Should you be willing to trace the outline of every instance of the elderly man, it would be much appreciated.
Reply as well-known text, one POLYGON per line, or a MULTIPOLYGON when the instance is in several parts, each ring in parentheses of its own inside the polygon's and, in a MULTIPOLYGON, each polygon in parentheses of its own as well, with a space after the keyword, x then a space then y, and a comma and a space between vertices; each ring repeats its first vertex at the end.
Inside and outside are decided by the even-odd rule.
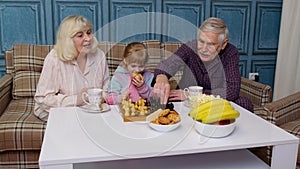
POLYGON ((228 42, 229 40, 229 32, 227 26, 221 19, 212 17, 205 20, 199 28, 198 39, 183 44, 173 55, 159 64, 155 70, 154 77, 152 84, 154 87, 154 93, 160 97, 162 103, 165 103, 169 100, 182 100, 186 99, 183 93, 183 89, 190 86, 197 85, 203 87, 203 93, 208 94, 219 95, 223 98, 232 101, 253 112, 253 106, 251 101, 239 95, 240 91, 241 78, 238 65, 239 59, 239 54, 237 48, 228 42), (180 68, 183 68, 183 75, 177 86, 177 90, 170 90, 170 85, 168 79, 172 77, 180 68))

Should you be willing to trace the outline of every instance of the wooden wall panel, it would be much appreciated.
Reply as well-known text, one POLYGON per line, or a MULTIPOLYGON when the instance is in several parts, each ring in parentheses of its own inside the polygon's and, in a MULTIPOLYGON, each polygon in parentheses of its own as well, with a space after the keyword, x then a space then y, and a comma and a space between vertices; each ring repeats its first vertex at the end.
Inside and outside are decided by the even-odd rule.
POLYGON ((281 12, 281 3, 264 3, 262 2, 257 4, 256 24, 255 31, 254 49, 253 53, 256 54, 277 54, 279 35, 280 30, 281 12))
POLYGON ((212 15, 216 17, 221 18, 224 20, 228 27, 230 34, 230 43, 234 44, 238 49, 241 54, 246 54, 248 49, 248 42, 250 22, 251 4, 250 2, 213 2, 212 5, 212 15))
POLYGON ((241 60, 239 63, 239 68, 241 76, 246 77, 247 64, 247 60, 241 60))
MULTIPOLYGON (((53 1, 54 5, 54 9, 53 13, 55 17, 54 18, 54 28, 55 32, 57 31, 58 27, 61 22, 66 16, 73 15, 82 15, 84 16, 92 22, 94 27, 95 28, 92 29, 97 30, 103 26, 104 22, 104 17, 103 8, 105 8, 103 5, 103 1, 101 0, 87 0, 89 1, 83 0, 55 0, 53 1)), ((55 40, 56 36, 56 33, 54 33, 53 39, 55 40)))
POLYGON ((276 61, 272 60, 273 61, 253 61, 252 66, 252 72, 258 72, 259 74, 259 81, 265 84, 269 84, 272 88, 272 90, 274 85, 273 83, 275 75, 275 71, 276 61))
POLYGON ((205 15, 205 1, 197 1, 193 0, 179 1, 165 0, 167 1, 163 1, 163 13, 169 14, 164 17, 163 16, 162 29, 163 35, 164 35, 162 39, 164 41, 183 41, 183 42, 189 39, 189 40, 197 38, 197 32, 199 27, 204 19, 205 15))
POLYGON ((7 1, 1 2, 0 9, 0 50, 0 55, 4 55, 4 51, 12 48, 12 45, 16 43, 23 43, 40 44, 45 42, 44 34, 45 32, 45 27, 43 5, 43 1, 32 1, 28 2, 22 1, 7 1))
POLYGON ((10 1, 6 0, 0 0, 0 77, 5 73, 4 51, 12 48, 12 44, 19 43, 44 44, 54 44, 55 42, 57 28, 61 22, 66 16, 78 14, 83 15, 93 22, 96 37, 100 41, 127 42, 154 39, 162 41, 178 41, 183 42, 197 38, 197 34, 198 28, 204 19, 213 16, 222 18, 229 27, 230 35, 230 43, 234 44, 239 50, 241 57, 239 64, 241 75, 247 78, 250 72, 258 72, 260 77, 259 82, 273 86, 276 63, 281 17, 282 0, 191 0, 33 0, 29 1, 21 0, 10 1))
POLYGON ((146 40, 155 39, 154 28, 155 18, 152 12, 155 12, 156 2, 155 0, 138 0, 134 1, 126 0, 111 0, 109 5, 110 7, 110 21, 112 21, 109 26, 110 32, 110 41, 121 42, 139 41, 146 40))

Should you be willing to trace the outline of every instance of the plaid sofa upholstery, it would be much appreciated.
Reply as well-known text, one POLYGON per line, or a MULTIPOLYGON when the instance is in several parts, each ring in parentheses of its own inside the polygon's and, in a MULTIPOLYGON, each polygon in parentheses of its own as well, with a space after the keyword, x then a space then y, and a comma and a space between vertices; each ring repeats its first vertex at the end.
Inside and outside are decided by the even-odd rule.
POLYGON ((0 168, 38 168, 38 159, 46 125, 46 123, 35 117, 33 113, 34 105, 33 97, 35 93, 37 83, 42 69, 44 58, 53 47, 49 45, 40 45, 18 44, 13 46, 13 50, 7 51, 6 50, 5 55, 7 70, 7 74, 0 79, 1 83, 0 102, 1 106, 0 111, 1 116, 0 119, 0 168))
POLYGON ((264 106, 268 103, 272 102, 272 88, 268 85, 262 84, 258 82, 252 81, 246 78, 242 77, 241 80, 241 84, 240 95, 248 98, 249 99, 250 99, 254 106, 254 113, 259 116, 265 119, 267 119, 267 115, 261 110, 264 110, 264 106))
MULTIPOLYGON (((35 117, 33 113, 34 104, 33 97, 35 93, 37 83, 42 69, 43 63, 45 57, 54 46, 48 45, 40 45, 18 44, 13 46, 13 49, 5 52, 6 66, 6 74, 0 80, 0 164, 0 168, 38 168, 38 160, 46 126, 46 123, 35 117)), ((153 71, 157 64, 170 56, 181 46, 181 43, 171 42, 166 42, 162 43, 155 40, 143 41, 146 46, 149 54, 149 60, 147 64, 147 68, 153 71)), ((261 106, 271 101, 271 87, 242 78, 241 94, 251 99, 257 109, 255 110, 260 110, 261 106)), ((109 66, 110 75, 111 77, 117 67, 122 60, 122 56, 126 43, 99 42, 99 48, 105 52, 107 58, 107 62, 109 66)), ((179 71, 171 81, 171 86, 175 87, 183 72, 179 71)))
MULTIPOLYGON (((292 134, 300 138, 300 92, 297 92, 293 94, 280 99, 275 101, 271 103, 266 104, 265 109, 265 114, 267 114, 267 120, 283 129, 292 134)), ((300 144, 298 148, 297 167, 300 168, 300 144)))
MULTIPOLYGON (((288 132, 300 138, 300 92, 296 93, 288 96, 272 102, 268 103, 265 104, 262 108, 256 109, 255 113, 262 117, 273 124, 278 126, 288 132)), ((267 163, 269 164, 271 163, 272 151, 271 147, 267 147, 251 149, 253 152, 267 163)), ((297 164, 296 169, 300 169, 300 144, 298 148, 297 164)))

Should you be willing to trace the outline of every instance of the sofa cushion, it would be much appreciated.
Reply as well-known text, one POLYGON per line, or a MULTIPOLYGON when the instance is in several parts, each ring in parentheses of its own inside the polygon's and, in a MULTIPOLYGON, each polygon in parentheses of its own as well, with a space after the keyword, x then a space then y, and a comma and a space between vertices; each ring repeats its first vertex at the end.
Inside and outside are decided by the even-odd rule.
POLYGON ((13 79, 13 89, 12 94, 15 100, 16 99, 22 97, 33 97, 35 94, 38 81, 41 73, 40 72, 30 71, 17 71, 13 79))
POLYGON ((266 104, 271 102, 272 100, 272 88, 268 85, 262 84, 242 77, 241 80, 241 82, 240 95, 249 99, 250 99, 254 106, 256 106, 255 105, 260 107, 265 105, 266 104))
MULTIPOLYGON (((177 51, 177 49, 183 44, 180 42, 164 42, 166 43, 162 43, 161 45, 162 51, 161 49, 162 60, 164 60, 171 56, 173 53, 177 51)), ((180 68, 178 72, 171 78, 176 81, 176 85, 177 85, 181 78, 183 74, 183 68, 184 67, 180 68)), ((177 86, 172 86, 174 87, 170 87, 173 88, 177 86)))
POLYGON ((99 42, 99 48, 104 52, 106 56, 107 62, 109 69, 109 73, 110 77, 112 77, 114 73, 114 72, 122 60, 123 58, 123 52, 126 46, 126 44, 125 43, 121 43, 105 42, 99 42))
MULTIPOLYGON (((300 118, 297 119, 289 122, 279 126, 281 128, 294 135, 298 137, 299 139, 300 137, 300 118)), ((300 165, 300 144, 298 147, 298 152, 297 163, 299 163, 300 165)))
POLYGON ((159 41, 153 40, 148 40, 143 42, 146 46, 149 57, 148 61, 146 65, 147 69, 148 69, 153 72, 158 64, 162 61, 161 50, 161 43, 159 41))
POLYGON ((13 50, 13 55, 14 71, 13 71, 15 74, 13 82, 13 98, 16 99, 24 97, 30 97, 34 96, 36 89, 36 85, 39 78, 39 74, 42 70, 44 60, 47 55, 53 47, 52 45, 41 45, 21 44, 15 44, 13 50))
POLYGON ((6 169, 9 168, 16 169, 20 168, 24 169, 35 168, 35 169, 39 168, 38 161, 40 153, 40 150, 35 150, 31 151, 27 150, 21 150, 17 151, 6 151, 2 153, 1 152, 0 164, 0 168, 6 169))
POLYGON ((21 71, 26 70, 30 71, 41 72, 43 65, 44 59, 53 47, 52 45, 40 45, 20 44, 15 44, 14 47, 13 51, 14 51, 13 55, 14 59, 14 66, 16 71, 21 71))
POLYGON ((33 98, 24 98, 22 99, 12 100, 8 106, 6 110, 0 118, 0 152, 11 150, 40 150, 46 126, 46 122, 44 122, 37 118, 33 113, 34 106, 34 102, 33 98))

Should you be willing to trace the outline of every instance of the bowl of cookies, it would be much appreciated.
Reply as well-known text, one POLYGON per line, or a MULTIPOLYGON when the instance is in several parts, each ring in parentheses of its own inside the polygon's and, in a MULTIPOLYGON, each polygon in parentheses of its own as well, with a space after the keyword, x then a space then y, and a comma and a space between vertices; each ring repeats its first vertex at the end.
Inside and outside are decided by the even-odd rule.
POLYGON ((146 117, 146 120, 151 128, 157 131, 164 132, 172 131, 173 130, 180 126, 181 122, 181 118, 179 113, 174 110, 166 109, 159 109, 154 112, 146 117))

